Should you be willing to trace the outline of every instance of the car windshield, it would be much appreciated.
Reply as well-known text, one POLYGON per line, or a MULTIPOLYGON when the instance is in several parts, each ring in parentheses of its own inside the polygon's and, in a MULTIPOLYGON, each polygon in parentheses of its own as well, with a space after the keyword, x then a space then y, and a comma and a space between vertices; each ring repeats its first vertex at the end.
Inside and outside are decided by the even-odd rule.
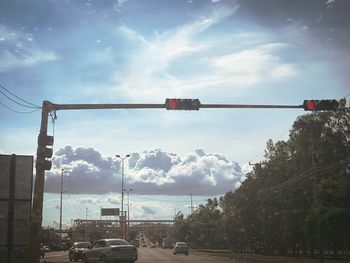
POLYGON ((83 242, 85 243, 75 243, 74 246, 76 248, 88 248, 91 244, 87 242, 83 242))
POLYGON ((181 247, 185 247, 188 245, 185 243, 177 243, 176 246, 181 247))
POLYGON ((115 239, 117 240, 110 240, 108 241, 110 245, 129 245, 129 243, 125 240, 119 239, 115 239))

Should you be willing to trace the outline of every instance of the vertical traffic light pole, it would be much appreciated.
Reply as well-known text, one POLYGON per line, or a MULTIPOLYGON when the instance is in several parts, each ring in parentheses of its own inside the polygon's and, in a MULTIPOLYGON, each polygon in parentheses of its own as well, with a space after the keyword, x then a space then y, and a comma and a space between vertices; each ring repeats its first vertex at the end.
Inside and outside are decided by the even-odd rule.
MULTIPOLYGON (((41 231, 42 220, 43 202, 44 186, 45 172, 45 168, 42 161, 40 152, 43 147, 45 147, 42 140, 38 139, 38 143, 36 163, 36 171, 34 191, 32 210, 30 229, 29 244, 28 249, 29 263, 38 263, 40 259, 40 253, 41 231)), ((48 119, 48 115, 51 110, 51 103, 47 101, 43 101, 42 109, 41 122, 40 132, 39 137, 43 138, 47 135, 48 119)))

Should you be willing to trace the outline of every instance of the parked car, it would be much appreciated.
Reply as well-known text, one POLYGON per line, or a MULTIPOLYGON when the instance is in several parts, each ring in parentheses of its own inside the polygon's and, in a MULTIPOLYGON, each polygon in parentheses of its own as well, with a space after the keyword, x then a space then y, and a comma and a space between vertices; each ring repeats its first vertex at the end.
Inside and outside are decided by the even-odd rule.
POLYGON ((173 254, 175 255, 181 253, 188 255, 189 253, 189 251, 187 243, 183 242, 177 242, 175 245, 175 246, 173 250, 173 254))
POLYGON ((123 239, 102 239, 95 242, 90 249, 83 251, 83 263, 98 262, 103 262, 103 263, 115 261, 126 261, 132 263, 137 260, 138 256, 137 248, 129 243, 123 239))
POLYGON ((152 242, 150 247, 152 248, 156 248, 156 244, 153 242, 152 242))
POLYGON ((91 243, 89 242, 75 242, 71 248, 70 247, 69 254, 69 261, 76 261, 80 259, 83 259, 83 252, 88 249, 91 245, 91 243))

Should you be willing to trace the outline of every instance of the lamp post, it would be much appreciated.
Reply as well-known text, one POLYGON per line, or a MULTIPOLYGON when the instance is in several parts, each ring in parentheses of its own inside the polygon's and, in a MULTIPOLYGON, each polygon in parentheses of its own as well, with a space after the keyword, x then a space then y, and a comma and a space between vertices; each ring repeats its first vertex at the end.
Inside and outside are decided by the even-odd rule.
MULTIPOLYGON (((124 215, 124 206, 123 208, 124 201, 124 160, 129 157, 130 157, 130 154, 126 154, 128 155, 125 155, 125 157, 121 157, 120 155, 116 155, 116 157, 121 159, 122 163, 122 167, 121 174, 122 178, 121 183, 121 190, 122 194, 121 207, 121 212, 122 218, 124 215)), ((125 240, 125 231, 123 231, 123 237, 125 240)), ((125 228, 124 223, 123 221, 122 226, 123 224, 123 228, 125 228)))
POLYGON ((130 210, 129 195, 130 191, 134 190, 132 189, 125 189, 123 190, 127 192, 127 199, 128 205, 127 203, 128 209, 128 215, 127 222, 128 220, 127 229, 127 235, 126 235, 129 240, 129 236, 130 220, 130 210))
POLYGON ((59 230, 59 240, 61 246, 62 244, 62 202, 63 186, 63 181, 64 169, 61 169, 61 180, 60 197, 60 213, 59 230))

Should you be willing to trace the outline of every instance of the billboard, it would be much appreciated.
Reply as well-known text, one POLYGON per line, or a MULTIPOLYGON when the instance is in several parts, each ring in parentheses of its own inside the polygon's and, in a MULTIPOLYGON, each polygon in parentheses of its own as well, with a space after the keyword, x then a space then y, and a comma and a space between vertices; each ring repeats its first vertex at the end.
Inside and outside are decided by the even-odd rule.
POLYGON ((14 155, 0 155, 0 239, 0 262, 22 262, 24 260, 20 258, 25 256, 23 250, 28 245, 29 239, 29 230, 31 210, 33 183, 33 156, 22 156, 12 154, 14 155))
POLYGON ((119 208, 101 208, 101 216, 119 216, 119 210, 120 212, 119 208))

